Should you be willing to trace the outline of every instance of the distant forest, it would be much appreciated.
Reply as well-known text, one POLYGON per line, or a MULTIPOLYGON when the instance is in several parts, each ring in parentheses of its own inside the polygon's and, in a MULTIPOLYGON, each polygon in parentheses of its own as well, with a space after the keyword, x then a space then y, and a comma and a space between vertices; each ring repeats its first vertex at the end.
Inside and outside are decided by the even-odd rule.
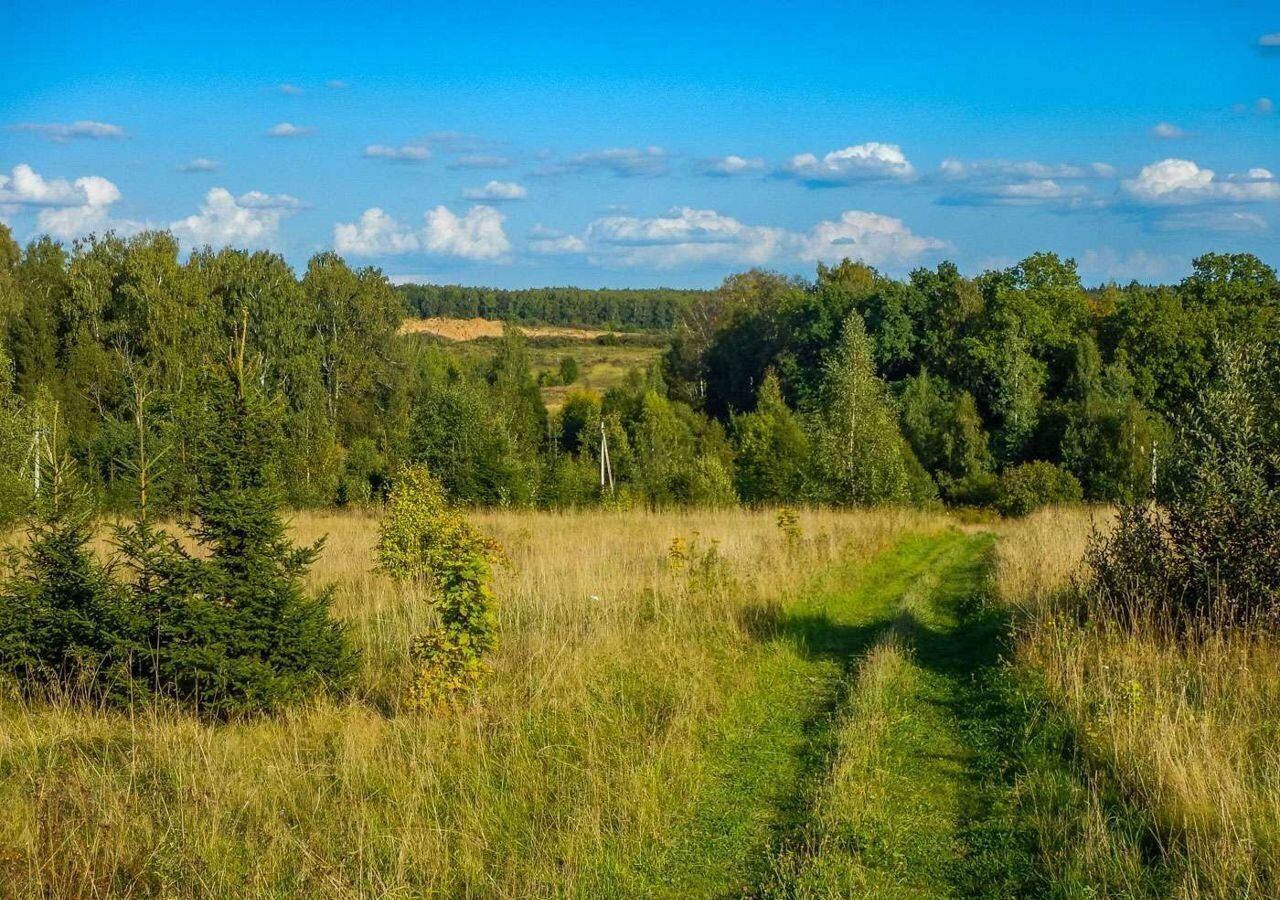
POLYGON ((421 317, 483 318, 517 323, 610 328, 621 330, 665 331, 672 328, 684 309, 706 291, 668 289, 585 289, 573 287, 553 287, 517 290, 504 290, 456 285, 407 284, 399 287, 409 313, 421 317))
POLYGON ((168 232, 92 238, 68 247, 43 237, 20 247, 0 225, 0 517, 11 520, 31 509, 35 456, 68 461, 99 509, 130 513, 139 505, 138 471, 146 465, 151 512, 182 515, 197 497, 200 438, 222 427, 208 400, 236 347, 270 414, 259 444, 259 466, 285 503, 302 506, 377 502, 406 463, 425 463, 458 503, 517 506, 948 502, 1024 512, 1042 502, 1143 498, 1177 454, 1178 426, 1202 412, 1197 398, 1220 373, 1221 347, 1243 347, 1278 385, 1274 351, 1280 343, 1280 286, 1274 269, 1248 254, 1206 254, 1178 285, 1082 287, 1073 261, 1046 253, 969 278, 948 262, 895 280, 854 261, 818 268, 812 280, 757 270, 732 275, 713 291, 524 291, 415 287, 396 290, 376 268, 353 269, 332 252, 316 255, 300 275, 274 253, 203 249, 184 257, 168 232), (603 393, 571 387, 560 409, 547 411, 522 336, 512 328, 488 354, 460 354, 446 343, 396 337, 407 304, 414 314, 480 315, 510 320, 669 329, 672 344, 655 365, 603 393), (600 489, 601 432, 607 437, 615 487, 600 489))

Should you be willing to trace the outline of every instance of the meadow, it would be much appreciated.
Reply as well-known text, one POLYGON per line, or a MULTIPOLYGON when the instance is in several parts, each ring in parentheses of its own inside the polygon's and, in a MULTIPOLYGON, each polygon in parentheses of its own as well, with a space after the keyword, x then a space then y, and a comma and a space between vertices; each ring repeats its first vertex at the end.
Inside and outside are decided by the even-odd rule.
POLYGON ((999 523, 964 524, 945 514, 905 510, 801 511, 796 527, 781 528, 774 511, 476 512, 471 520, 506 548, 495 578, 502 640, 487 684, 458 714, 418 714, 402 707, 408 637, 432 620, 427 596, 371 573, 377 519, 370 513, 298 513, 292 524, 296 538, 330 537, 310 582, 335 585, 335 608, 363 653, 360 681, 350 696, 320 699, 273 716, 218 725, 157 707, 127 713, 4 696, 0 710, 0 894, 18 897, 238 897, 1039 896, 1262 897, 1274 895, 1280 760, 1275 752, 1280 653, 1258 634, 1177 642, 1155 631, 1123 634, 1074 614, 1064 590, 1078 571, 1092 529, 1108 527, 1109 512, 1071 507, 999 523))

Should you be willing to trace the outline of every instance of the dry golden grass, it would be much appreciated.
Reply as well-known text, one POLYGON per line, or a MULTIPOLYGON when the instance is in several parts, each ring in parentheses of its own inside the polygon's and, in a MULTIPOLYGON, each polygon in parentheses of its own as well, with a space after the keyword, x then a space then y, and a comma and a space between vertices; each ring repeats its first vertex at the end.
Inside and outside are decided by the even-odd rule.
MULTIPOLYGON (((478 317, 469 319, 445 317, 405 318, 399 329, 399 334, 430 334, 453 341, 468 341, 502 336, 508 323, 478 317)), ((601 336, 614 333, 606 330, 557 326, 517 325, 517 329, 527 337, 553 337, 589 341, 601 336)))
MULTIPOLYGON (((1273 897, 1280 891, 1280 646, 1273 636, 1245 631, 1211 633, 1197 638, 1174 640, 1156 622, 1125 630, 1097 610, 1084 626, 1055 598, 1079 569, 1091 523, 1105 527, 1110 518, 1080 510, 1050 510, 1006 526, 997 551, 995 581, 1001 595, 1028 612, 1017 647, 1020 664, 1044 675, 1051 701, 1065 710, 1087 755, 1116 779, 1126 795, 1146 810, 1174 866, 1177 897, 1273 897)), ((1120 850, 1098 846, 1092 851, 1101 859, 1120 850)), ((1094 841, 1109 841, 1103 827, 1092 830, 1094 841)))
POLYGON ((731 689, 741 660, 754 646, 743 618, 762 603, 788 605, 813 573, 840 555, 866 560, 909 531, 942 529, 945 519, 911 512, 803 513, 804 547, 787 548, 771 513, 734 510, 687 513, 483 513, 476 522, 506 546, 511 562, 496 573, 502 640, 493 677, 466 715, 432 718, 401 713, 397 708, 409 635, 430 620, 424 598, 370 574, 377 520, 362 514, 299 514, 293 528, 302 540, 327 533, 330 541, 311 578, 336 584, 335 606, 366 658, 354 697, 323 700, 269 719, 218 726, 170 712, 118 713, 0 699, 0 896, 362 897, 591 895, 597 873, 661 836, 673 804, 696 785, 704 762, 702 731, 731 689), (674 536, 695 537, 705 577, 670 570, 666 552, 674 536))

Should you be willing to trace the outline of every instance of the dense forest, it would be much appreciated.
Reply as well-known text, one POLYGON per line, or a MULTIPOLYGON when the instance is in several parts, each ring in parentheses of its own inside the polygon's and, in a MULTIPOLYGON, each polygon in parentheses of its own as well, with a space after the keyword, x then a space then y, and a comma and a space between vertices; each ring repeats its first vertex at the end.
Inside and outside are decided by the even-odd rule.
POLYGON ((623 330, 668 331, 692 302, 703 295, 703 291, 666 289, 583 289, 572 287, 554 287, 520 290, 503 290, 455 285, 408 284, 399 288, 410 314, 425 317, 439 316, 469 318, 479 317, 525 324, 537 324, 600 327, 623 330))
POLYGON ((271 410, 261 466, 293 506, 361 503, 382 497, 402 464, 424 463, 456 502, 511 505, 943 502, 992 506, 1017 514, 1048 500, 1125 500, 1144 495, 1173 451, 1173 433, 1198 389, 1214 375, 1221 344, 1258 351, 1278 343, 1280 287, 1274 271, 1251 255, 1205 255, 1179 285, 1082 287, 1073 262, 1046 253, 969 279, 948 262, 897 281, 858 263, 820 266, 813 281, 760 271, 736 274, 709 292, 456 292, 456 296, 524 298, 531 304, 465 309, 414 305, 412 298, 455 296, 450 288, 395 290, 377 269, 352 270, 335 254, 316 255, 299 278, 277 254, 203 249, 184 260, 167 232, 91 239, 67 248, 43 237, 21 248, 0 229, 0 302, 9 375, 0 384, 0 511, 11 521, 30 506, 35 462, 48 451, 65 453, 100 509, 129 513, 141 502, 138 473, 145 466, 147 501, 155 514, 183 514, 198 497, 192 447, 219 424, 203 385, 241 340, 245 363, 271 410), (553 415, 545 408, 523 339, 511 329, 490 357, 460 356, 445 344, 396 337, 408 296, 412 313, 480 314, 576 324, 672 325, 672 346, 660 363, 601 395, 577 389, 553 415), (600 491, 601 434, 607 439, 615 489, 600 491))

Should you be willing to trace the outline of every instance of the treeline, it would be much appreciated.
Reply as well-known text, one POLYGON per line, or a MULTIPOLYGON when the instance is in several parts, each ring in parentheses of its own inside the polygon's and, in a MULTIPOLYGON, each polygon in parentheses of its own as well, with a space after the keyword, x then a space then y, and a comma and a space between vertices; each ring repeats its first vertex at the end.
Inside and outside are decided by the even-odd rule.
POLYGON ((68 454, 99 508, 132 514, 142 502, 138 471, 147 464, 146 501, 156 516, 188 512, 200 494, 193 463, 211 418, 204 373, 223 364, 240 338, 274 430, 259 463, 285 502, 295 506, 361 503, 383 498, 393 474, 406 464, 426 464, 456 503, 549 507, 613 502, 652 504, 944 502, 990 506, 1015 514, 1052 500, 1145 498, 1176 453, 1175 434, 1201 388, 1218 374, 1218 346, 1227 341, 1258 353, 1277 344, 1279 289, 1275 272, 1251 255, 1205 255, 1179 285, 1082 287, 1073 263, 1047 253, 968 279, 947 263, 896 281, 856 262, 820 268, 812 281, 757 270, 731 276, 715 291, 691 293, 675 324, 673 343, 659 364, 603 394, 571 389, 559 410, 547 411, 523 339, 512 329, 487 356, 458 354, 445 344, 396 338, 403 300, 377 269, 352 270, 333 253, 314 256, 299 278, 278 255, 201 250, 181 261, 176 242, 166 233, 92 239, 68 249, 44 238, 21 249, 0 231, 0 311, 11 378, 0 379, 0 514, 11 520, 31 505, 36 448, 51 441, 68 454), (600 488, 601 444, 608 445, 613 488, 600 488))
MULTIPOLYGON (((855 262, 820 268, 813 283, 759 270, 730 277, 719 290, 701 299, 685 316, 667 361, 671 395, 702 410, 742 438, 792 410, 812 422, 830 418, 829 372, 841 334, 865 329, 870 354, 905 446, 898 450, 910 470, 923 469, 943 500, 1003 506, 1010 512, 1022 512, 1039 497, 1126 501, 1145 494, 1174 453, 1174 428, 1190 415, 1197 393, 1218 373, 1218 348, 1229 343, 1261 356, 1280 335, 1280 287, 1274 270, 1248 254, 1207 254, 1194 261, 1192 273, 1177 286, 1111 285, 1095 290, 1083 289, 1073 261, 1038 253, 1015 266, 966 279, 949 262, 896 281, 855 262)), ((861 436, 842 447, 814 442, 812 497, 830 496, 821 471, 866 455, 866 418, 855 427, 861 436)), ((789 500, 791 493, 743 477, 740 459, 738 484, 743 500, 789 500)), ((863 501, 905 494, 869 478, 861 488, 832 499, 863 501)))
POLYGON ((585 289, 570 287, 554 287, 518 290, 504 290, 456 285, 426 285, 412 284, 399 287, 409 313, 421 317, 483 318, 517 323, 661 331, 670 330, 683 311, 705 291, 662 289, 585 289))
POLYGON ((224 427, 210 412, 207 372, 223 366, 230 353, 240 348, 270 409, 270 453, 258 461, 291 505, 318 505, 369 499, 377 490, 406 419, 405 374, 395 335, 403 313, 400 298, 378 270, 353 271, 333 253, 315 256, 300 279, 279 255, 202 249, 180 262, 178 243, 168 233, 148 233, 126 240, 110 236, 65 247, 44 237, 20 249, 0 225, 0 329, 6 338, 0 392, 0 515, 9 520, 30 507, 42 452, 66 453, 76 464, 77 478, 101 508, 129 512, 142 502, 137 473, 147 454, 151 459, 146 500, 158 515, 190 511, 198 493, 195 461, 206 430, 224 427))

